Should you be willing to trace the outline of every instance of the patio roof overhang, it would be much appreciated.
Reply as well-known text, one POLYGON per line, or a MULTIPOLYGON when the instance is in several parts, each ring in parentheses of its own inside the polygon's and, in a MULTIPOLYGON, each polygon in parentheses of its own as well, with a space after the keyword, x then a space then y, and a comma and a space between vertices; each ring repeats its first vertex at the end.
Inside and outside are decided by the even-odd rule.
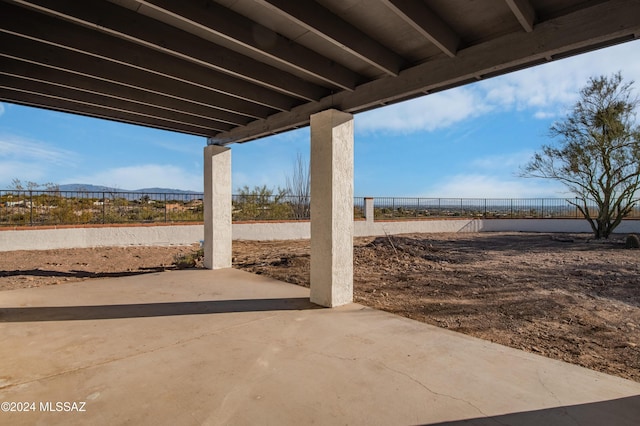
POLYGON ((640 35, 640 0, 581 1, 575 0, 511 0, 484 2, 465 0, 215 0, 100 0, 82 1, 40 0, 4 0, 0 2, 0 100, 114 120, 208 137, 211 145, 244 142, 309 124, 309 115, 332 108, 352 114, 636 38, 640 35))

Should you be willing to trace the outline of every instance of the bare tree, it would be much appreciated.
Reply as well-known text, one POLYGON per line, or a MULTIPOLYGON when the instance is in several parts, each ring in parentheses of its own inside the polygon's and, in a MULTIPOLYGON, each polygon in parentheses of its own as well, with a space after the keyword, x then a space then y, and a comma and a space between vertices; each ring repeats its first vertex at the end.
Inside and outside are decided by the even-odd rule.
POLYGON ((551 179, 562 182, 577 199, 568 201, 576 207, 590 224, 596 239, 607 238, 620 223, 632 210, 637 201, 635 197, 640 183, 640 127, 636 123, 635 111, 640 102, 632 93, 633 82, 624 82, 620 72, 609 77, 603 76, 590 79, 588 83, 580 92, 580 98, 564 121, 554 124, 550 130, 551 136, 561 138, 558 146, 544 145, 523 170, 520 176, 551 179), (595 204, 597 212, 589 209, 595 204))
POLYGON ((36 183, 38 182, 28 181, 23 184, 21 180, 17 178, 13 178, 9 189, 20 191, 33 191, 38 190, 42 188, 47 191, 52 191, 59 192, 59 185, 54 183, 49 182, 42 184, 36 183))
POLYGON ((308 163, 298 152, 293 168, 293 174, 286 177, 286 182, 285 191, 289 198, 293 211, 294 219, 308 219, 310 216, 310 176, 308 163))

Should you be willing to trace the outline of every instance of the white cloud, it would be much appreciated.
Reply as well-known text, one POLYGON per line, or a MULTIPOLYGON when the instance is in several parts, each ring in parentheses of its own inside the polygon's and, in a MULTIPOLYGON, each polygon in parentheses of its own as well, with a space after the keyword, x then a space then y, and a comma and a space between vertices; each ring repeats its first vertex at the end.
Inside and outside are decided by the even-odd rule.
POLYGON ((467 168, 476 171, 472 173, 463 173, 445 176, 439 179, 424 192, 425 196, 436 197, 477 198, 524 198, 561 197, 565 196, 565 188, 557 182, 550 180, 523 178, 517 176, 518 171, 532 158, 534 151, 525 150, 511 153, 482 156, 470 161, 467 168))
POLYGON ((506 169, 511 169, 515 170, 529 162, 529 160, 534 156, 534 151, 529 150, 499 155, 494 155, 481 157, 474 160, 470 163, 470 167, 475 169, 479 168, 487 170, 506 169))
POLYGON ((640 57, 636 54, 640 46, 640 42, 635 41, 541 65, 477 83, 473 86, 486 94, 482 97, 486 102, 503 109, 532 110, 532 116, 539 119, 546 119, 563 114, 578 98, 580 89, 586 85, 589 78, 601 75, 609 75, 621 71, 625 80, 633 80, 640 84, 640 57))
POLYGON ((543 111, 536 111, 533 116, 534 118, 542 120, 557 117, 555 116, 559 115, 553 112, 543 111))
POLYGON ((431 131, 447 127, 464 120, 484 114, 490 111, 492 107, 481 99, 476 91, 466 87, 461 87, 411 100, 360 114, 355 121, 358 130, 367 132, 380 131, 388 131, 406 134, 417 131, 431 131))
POLYGON ((564 189, 556 183, 522 178, 515 178, 507 179, 490 175, 476 174, 459 174, 453 176, 445 177, 428 189, 422 196, 427 197, 483 198, 525 198, 548 197, 552 194, 557 194, 554 196, 564 196, 564 189))
POLYGON ((92 175, 78 176, 66 180, 61 183, 79 183, 99 185, 114 187, 125 190, 132 190, 144 188, 159 187, 174 189, 203 191, 203 178, 200 170, 194 173, 173 165, 151 164, 140 165, 114 168, 98 172, 92 175))
POLYGON ((79 155, 72 151, 61 149, 47 143, 9 134, 0 134, 0 188, 7 188, 14 179, 20 179, 23 183, 29 181, 43 183, 49 179, 53 169, 60 168, 73 168, 79 163, 79 155))
POLYGON ((564 64, 563 68, 558 67, 559 62, 536 67, 477 83, 476 88, 485 93, 487 101, 501 108, 519 110, 530 109, 537 110, 562 106, 575 101, 579 89, 586 81, 588 77, 582 78, 576 78, 576 71, 570 65, 564 64))
POLYGON ((531 116, 538 119, 547 119, 562 115, 578 98, 578 91, 586 85, 589 78, 600 75, 610 75, 620 70, 626 81, 634 80, 640 93, 640 55, 636 54, 640 46, 640 41, 634 41, 589 53, 568 58, 456 88, 367 112, 358 115, 356 122, 357 129, 364 131, 385 131, 402 134, 420 131, 431 131, 448 127, 468 119, 475 118, 496 111, 531 111, 531 116))
POLYGON ((60 166, 70 166, 74 164, 78 161, 78 155, 71 151, 55 147, 47 143, 24 138, 13 135, 4 135, 0 134, 0 157, 17 161, 32 162, 44 162, 60 166))

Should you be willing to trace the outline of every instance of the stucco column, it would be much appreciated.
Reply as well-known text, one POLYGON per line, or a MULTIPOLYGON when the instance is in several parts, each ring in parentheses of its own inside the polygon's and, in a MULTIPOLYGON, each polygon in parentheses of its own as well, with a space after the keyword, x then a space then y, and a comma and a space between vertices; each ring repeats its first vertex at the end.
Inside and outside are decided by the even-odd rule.
POLYGON ((354 156, 353 115, 335 110, 327 110, 311 116, 311 158, 310 162, 311 184, 311 302, 327 307, 334 307, 353 302, 353 180, 354 156))
POLYGON ((204 147, 204 266, 208 269, 230 268, 232 264, 232 224, 231 220, 232 206, 231 159, 231 150, 225 147, 213 145, 204 147))

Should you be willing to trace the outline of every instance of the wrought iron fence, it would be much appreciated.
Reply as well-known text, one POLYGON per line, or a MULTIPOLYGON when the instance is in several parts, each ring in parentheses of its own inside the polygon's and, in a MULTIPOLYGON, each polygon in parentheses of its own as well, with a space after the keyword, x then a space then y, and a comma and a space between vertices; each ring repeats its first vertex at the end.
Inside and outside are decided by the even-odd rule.
POLYGON ((354 219, 364 219, 365 217, 365 197, 355 197, 354 200, 354 219))
MULTIPOLYGON (((471 217, 494 218, 582 218, 581 214, 577 207, 570 203, 578 201, 576 199, 558 198, 519 198, 503 199, 477 198, 416 198, 381 197, 375 198, 374 219, 389 219, 443 217, 471 217)), ((636 204, 628 218, 640 218, 640 205, 636 204)), ((593 202, 588 205, 591 216, 597 216, 598 212, 597 203, 593 202)))
POLYGON ((180 193, 152 193, 109 191, 100 192, 68 191, 4 190, 0 190, 0 226, 24 226, 74 224, 106 224, 203 221, 203 207, 202 194, 180 193))
POLYGON ((302 196, 274 195, 232 195, 232 220, 237 221, 282 220, 304 220, 310 218, 310 197, 302 196))
MULTIPOLYGON (((93 224, 143 223, 203 221, 203 193, 154 193, 111 191, 97 192, 75 191, 0 190, 0 226, 19 226, 93 224)), ((553 198, 518 199, 426 198, 379 197, 374 199, 374 219, 401 219, 455 217, 510 218, 580 218, 581 214, 569 199, 553 198)), ((307 220, 310 216, 310 198, 281 195, 234 195, 232 199, 232 217, 234 221, 279 220, 307 220)), ((357 196, 354 200, 354 218, 365 218, 365 199, 357 196)), ((629 218, 640 218, 640 207, 636 205, 629 218)), ((597 208, 594 202, 591 208, 593 215, 597 215, 597 208)))

